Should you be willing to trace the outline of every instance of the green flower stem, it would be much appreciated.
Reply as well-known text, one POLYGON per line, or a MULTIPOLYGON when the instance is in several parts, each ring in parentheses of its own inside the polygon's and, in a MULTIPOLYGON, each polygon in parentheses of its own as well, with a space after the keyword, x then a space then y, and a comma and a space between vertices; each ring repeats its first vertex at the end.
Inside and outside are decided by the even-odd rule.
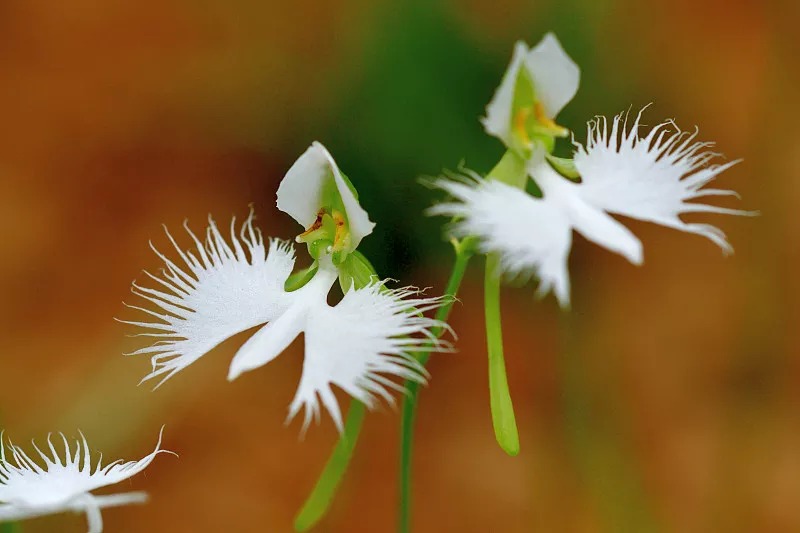
POLYGON ((490 403, 494 429, 497 442, 506 453, 515 457, 519 452, 520 446, 514 411, 508 385, 504 361, 500 304, 500 290, 499 257, 495 254, 489 254, 486 259, 484 292, 486 333, 488 354, 490 403))
POLYGON ((308 531, 325 515, 352 456, 364 418, 366 410, 364 404, 352 399, 346 418, 344 430, 315 487, 296 517, 294 524, 295 531, 300 532, 308 531))
MULTIPOLYGON (((316 525, 326 513, 332 501, 338 487, 347 469, 355 448, 366 411, 365 404, 352 399, 346 418, 343 432, 314 488, 295 518, 294 529, 298 532, 307 531, 316 525)), ((365 287, 377 278, 377 273, 367 259, 359 251, 353 251, 339 267, 339 281, 344 293, 352 287, 357 289, 365 287)))
MULTIPOLYGON (((418 403, 419 383, 412 381, 406 381, 405 386, 407 393, 404 398, 403 403, 401 423, 401 433, 400 472, 398 532, 405 533, 410 531, 411 506, 412 460, 414 425, 418 403)), ((454 241, 454 246, 456 253, 455 262, 444 294, 450 298, 443 306, 438 309, 435 318, 443 322, 447 320, 470 259, 472 255, 472 241, 465 240, 459 243, 454 241)), ((417 358, 422 365, 426 364, 430 357, 430 350, 418 353, 417 358)), ((438 338, 445 329, 440 327, 431 331, 438 338)))

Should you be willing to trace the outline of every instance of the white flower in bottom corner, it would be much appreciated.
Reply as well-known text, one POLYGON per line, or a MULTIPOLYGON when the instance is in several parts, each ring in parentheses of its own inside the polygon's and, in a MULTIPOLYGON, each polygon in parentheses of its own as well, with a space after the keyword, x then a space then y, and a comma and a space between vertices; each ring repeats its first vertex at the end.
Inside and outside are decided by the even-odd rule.
POLYGON ((124 321, 147 329, 142 335, 156 338, 157 342, 132 353, 152 355, 153 371, 144 379, 161 378, 159 385, 231 336, 257 325, 264 325, 246 341, 233 358, 228 377, 231 381, 244 372, 265 365, 285 350, 300 333, 305 333, 305 355, 300 383, 289 410, 289 420, 305 407, 304 431, 313 418, 319 418, 320 402, 330 414, 339 431, 343 430, 342 415, 331 386, 335 385, 371 408, 377 396, 392 404, 390 389, 403 390, 392 378, 425 382, 426 372, 412 355, 419 350, 447 351, 450 345, 436 339, 431 330, 447 325, 421 315, 441 305, 444 299, 423 297, 417 290, 409 288, 390 290, 380 280, 359 289, 350 288, 335 306, 327 304, 328 293, 339 275, 328 254, 322 256, 311 279, 297 290, 287 291, 284 287, 294 267, 294 251, 290 243, 271 239, 268 250, 259 231, 252 227, 252 214, 244 223, 238 236, 232 223, 229 244, 210 219, 206 241, 202 242, 189 232, 197 247, 188 253, 174 245, 185 265, 180 267, 159 253, 167 265, 162 277, 151 276, 161 287, 157 289, 134 285, 133 292, 158 309, 135 307, 157 319, 148 322, 124 321))
POLYGON ((101 512, 102 508, 145 502, 148 494, 141 492, 133 492, 105 495, 92 495, 91 491, 128 479, 147 468, 158 453, 174 453, 160 448, 161 434, 154 451, 140 460, 126 462, 119 460, 102 467, 102 454, 94 462, 84 435, 72 447, 66 437, 61 434, 64 449, 62 458, 48 435, 48 446, 52 456, 42 451, 34 442, 33 446, 41 459, 41 463, 32 459, 20 448, 9 441, 7 447, 0 438, 0 521, 13 521, 69 511, 86 513, 89 527, 89 533, 100 533, 103 528, 101 512))
POLYGON ((540 279, 539 294, 545 294, 552 289, 563 307, 569 306, 570 287, 567 262, 574 230, 593 242, 625 257, 638 266, 643 260, 642 245, 638 238, 609 214, 616 214, 651 222, 706 237, 728 253, 733 251, 722 230, 708 224, 684 222, 679 216, 691 213, 718 213, 738 215, 751 215, 756 213, 691 201, 705 197, 736 195, 734 191, 703 188, 738 161, 721 164, 708 164, 720 155, 706 150, 711 143, 694 142, 696 134, 679 131, 671 121, 660 124, 643 137, 639 135, 640 114, 628 130, 626 113, 614 118, 610 130, 604 117, 589 123, 586 146, 577 145, 573 166, 580 176, 580 183, 571 181, 555 171, 541 151, 527 163, 527 171, 542 193, 541 199, 498 181, 486 180, 474 175, 456 179, 438 179, 435 184, 455 199, 432 207, 429 213, 456 217, 451 230, 458 236, 479 236, 481 251, 500 254, 503 271, 517 275, 535 274, 540 279))

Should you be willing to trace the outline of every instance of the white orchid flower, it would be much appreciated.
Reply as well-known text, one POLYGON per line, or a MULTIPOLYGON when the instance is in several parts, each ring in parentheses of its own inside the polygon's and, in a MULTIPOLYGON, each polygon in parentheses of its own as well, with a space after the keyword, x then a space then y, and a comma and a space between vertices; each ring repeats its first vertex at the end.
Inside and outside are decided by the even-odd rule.
POLYGON ((30 458, 23 449, 10 442, 6 445, 0 437, 0 521, 13 521, 69 511, 86 513, 90 533, 101 533, 103 529, 101 509, 105 508, 145 502, 148 494, 141 492, 133 492, 105 495, 92 495, 91 491, 129 479, 146 468, 159 453, 174 453, 160 448, 161 434, 153 451, 140 460, 126 462, 119 460, 102 467, 102 454, 98 457, 95 465, 84 435, 72 446, 62 433, 63 447, 63 457, 59 454, 49 435, 47 440, 51 456, 44 452, 33 441, 33 447, 39 455, 43 464, 30 458))
POLYGON ((539 293, 543 294, 552 289, 563 307, 569 305, 569 281, 567 261, 573 229, 589 240, 623 256, 637 265, 643 262, 642 243, 623 225, 608 214, 616 214, 651 222, 706 237, 728 253, 733 251, 723 232, 711 225, 685 222, 679 216, 690 213, 715 213, 746 215, 754 213, 692 201, 703 197, 737 195, 732 191, 704 187, 738 161, 708 165, 720 155, 706 150, 712 144, 695 141, 696 133, 681 132, 671 121, 656 126, 645 136, 639 136, 641 112, 629 129, 626 122, 627 113, 614 117, 610 130, 606 119, 601 117, 588 124, 588 140, 585 146, 577 144, 574 165, 581 178, 581 183, 568 180, 553 169, 543 155, 528 161, 528 172, 543 193, 540 199, 507 184, 469 175, 460 180, 440 179, 436 183, 456 200, 432 207, 430 213, 457 217, 451 229, 458 236, 474 235, 479 237, 482 251, 500 254, 503 270, 512 274, 535 274, 540 280, 539 293))
POLYGON ((486 109, 486 115, 482 120, 486 132, 500 139, 510 148, 528 152, 534 148, 535 140, 544 136, 566 136, 567 130, 555 124, 554 119, 563 108, 575 95, 579 86, 580 70, 563 49, 558 40, 552 33, 548 33, 536 46, 530 48, 523 42, 516 43, 511 61, 496 92, 486 109))
POLYGON ((284 351, 300 333, 305 333, 305 356, 301 380, 289 410, 289 421, 304 407, 305 413, 303 431, 320 412, 320 400, 340 431, 344 430, 340 409, 332 389, 333 384, 372 408, 377 397, 393 402, 389 389, 404 390, 391 377, 424 382, 427 374, 412 354, 420 350, 447 351, 447 343, 437 340, 431 330, 447 325, 420 315, 445 303, 443 299, 424 297, 414 288, 389 290, 381 280, 367 276, 366 281, 354 287, 355 272, 366 264, 354 248, 374 227, 327 150, 316 142, 292 166, 278 190, 278 206, 307 228, 297 240, 308 243, 315 262, 303 285, 293 291, 286 288, 295 264, 293 245, 273 238, 266 247, 260 231, 254 228, 252 212, 236 235, 235 221, 231 223, 229 243, 211 218, 204 243, 186 227, 196 249, 184 252, 167 233, 183 264, 178 265, 156 250, 166 266, 162 276, 147 275, 161 286, 153 289, 134 283, 132 291, 156 308, 132 306, 156 319, 147 321, 122 321, 148 330, 138 335, 157 338, 157 342, 132 353, 152 355, 153 370, 142 381, 160 377, 159 385, 228 338, 251 327, 263 325, 234 355, 227 378, 231 381, 247 371, 266 365, 284 351), (349 280, 340 303, 330 307, 326 298, 336 279, 349 280))
POLYGON ((159 385, 231 336, 257 325, 264 324, 235 354, 227 378, 233 380, 244 372, 264 365, 279 355, 301 333, 305 332, 305 358, 299 387, 290 408, 289 420, 304 406, 306 410, 304 429, 319 410, 319 397, 341 432, 343 419, 330 385, 335 385, 372 408, 375 395, 392 401, 387 389, 401 390, 387 375, 424 382, 426 373, 411 354, 432 344, 435 350, 447 350, 447 344, 435 340, 430 330, 443 324, 418 314, 439 306, 443 299, 422 297, 413 289, 385 290, 383 282, 376 281, 362 288, 348 291, 336 306, 327 305, 327 296, 338 275, 328 255, 322 257, 316 272, 304 286, 289 293, 283 287, 295 264, 292 244, 272 239, 267 250, 259 230, 253 227, 251 213, 237 235, 232 222, 229 245, 211 219, 204 244, 187 228, 196 245, 195 250, 186 252, 174 245, 186 267, 180 267, 156 251, 166 264, 163 276, 149 276, 161 285, 161 289, 147 288, 134 283, 132 291, 157 309, 129 306, 155 317, 153 321, 122 321, 150 330, 139 334, 160 339, 154 344, 130 353, 152 355, 153 370, 142 381, 161 377, 159 385))

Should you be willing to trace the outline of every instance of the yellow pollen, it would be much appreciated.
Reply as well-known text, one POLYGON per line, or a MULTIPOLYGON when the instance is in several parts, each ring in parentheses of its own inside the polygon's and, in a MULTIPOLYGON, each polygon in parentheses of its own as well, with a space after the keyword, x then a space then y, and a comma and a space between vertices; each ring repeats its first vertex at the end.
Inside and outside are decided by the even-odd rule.
POLYGON ((554 131, 555 135, 562 137, 568 135, 568 130, 565 128, 555 123, 550 117, 546 116, 544 109, 540 101, 536 101, 534 109, 534 113, 536 120, 548 129, 554 131))
POLYGON ((344 216, 338 211, 333 211, 333 217, 336 227, 333 246, 334 250, 338 250, 343 248, 345 244, 345 239, 347 235, 347 230, 344 216))
POLYGON ((527 131, 526 124, 527 120, 531 114, 531 107, 521 107, 514 116, 513 125, 513 130, 524 144, 526 146, 530 146, 531 141, 527 131))

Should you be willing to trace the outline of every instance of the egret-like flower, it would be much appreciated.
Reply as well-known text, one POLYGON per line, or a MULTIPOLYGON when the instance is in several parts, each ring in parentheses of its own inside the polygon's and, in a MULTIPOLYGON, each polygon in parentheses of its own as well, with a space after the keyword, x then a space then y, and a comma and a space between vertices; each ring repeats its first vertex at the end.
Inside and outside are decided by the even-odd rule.
POLYGON ((475 174, 435 180, 435 185, 449 193, 452 199, 431 208, 429 213, 456 217, 451 227, 454 236, 478 236, 481 251, 499 255, 502 270, 513 275, 537 275, 540 295, 552 290, 563 307, 569 306, 570 290, 567 262, 574 230, 593 242, 623 256, 638 266, 643 260, 642 244, 634 234, 610 215, 615 214, 651 222, 706 237, 728 253, 733 251, 723 232, 712 225, 682 221, 683 214, 712 213, 747 215, 755 213, 711 205, 695 200, 716 196, 738 196, 733 191, 707 187, 718 175, 739 161, 720 162, 721 155, 709 150, 713 143, 696 141, 697 132, 684 132, 671 120, 642 133, 641 111, 631 125, 625 112, 609 121, 601 116, 589 122, 585 146, 574 141, 574 158, 567 160, 550 156, 555 138, 566 132, 551 121, 576 92, 579 76, 578 68, 550 33, 531 51, 523 44, 517 44, 512 61, 492 102, 488 106, 484 125, 487 132, 502 139, 509 148, 510 157, 519 159, 519 175, 508 179, 485 179, 475 174), (529 177, 542 195, 531 195, 524 189, 529 177))
POLYGON ((90 533, 100 533, 103 529, 101 509, 137 503, 143 503, 148 499, 145 492, 132 492, 104 495, 93 495, 91 491, 126 480, 147 468, 159 453, 174 453, 160 448, 161 434, 153 452, 138 461, 116 461, 103 466, 101 453, 94 459, 84 435, 72 445, 62 433, 63 450, 60 454, 49 435, 47 440, 50 456, 32 442, 40 460, 32 459, 24 450, 9 441, 7 445, 0 439, 0 521, 13 521, 69 511, 86 513, 90 533))
POLYGON ((186 227, 195 244, 194 250, 184 251, 171 239, 182 264, 178 265, 156 250, 166 266, 162 276, 148 275, 159 287, 144 287, 134 282, 133 292, 144 299, 148 306, 131 306, 153 317, 148 321, 123 321, 148 330, 139 334, 156 338, 157 342, 132 353, 151 355, 152 370, 142 381, 159 378, 159 385, 231 336, 255 326, 262 326, 239 348, 230 365, 228 380, 271 362, 304 332, 305 356, 300 383, 289 409, 288 421, 304 408, 303 432, 313 418, 319 418, 320 401, 340 431, 344 430, 341 412, 332 388, 333 384, 371 408, 379 397, 392 404, 390 390, 403 391, 393 378, 424 382, 427 374, 412 354, 421 350, 447 351, 448 343, 437 340, 432 330, 447 326, 422 314, 443 304, 442 298, 424 296, 415 288, 388 289, 376 276, 355 287, 352 274, 342 275, 363 261, 354 248, 374 227, 359 204, 349 184, 322 145, 316 142, 292 167, 278 190, 278 205, 307 228, 296 240, 307 243, 315 261, 298 289, 290 279, 295 263, 293 244, 272 238, 266 245, 260 231, 253 226, 252 212, 237 232, 235 221, 231 223, 229 240, 225 238, 211 218, 203 242, 186 227), (341 281, 344 296, 335 306, 328 305, 328 295, 337 278, 341 281))

